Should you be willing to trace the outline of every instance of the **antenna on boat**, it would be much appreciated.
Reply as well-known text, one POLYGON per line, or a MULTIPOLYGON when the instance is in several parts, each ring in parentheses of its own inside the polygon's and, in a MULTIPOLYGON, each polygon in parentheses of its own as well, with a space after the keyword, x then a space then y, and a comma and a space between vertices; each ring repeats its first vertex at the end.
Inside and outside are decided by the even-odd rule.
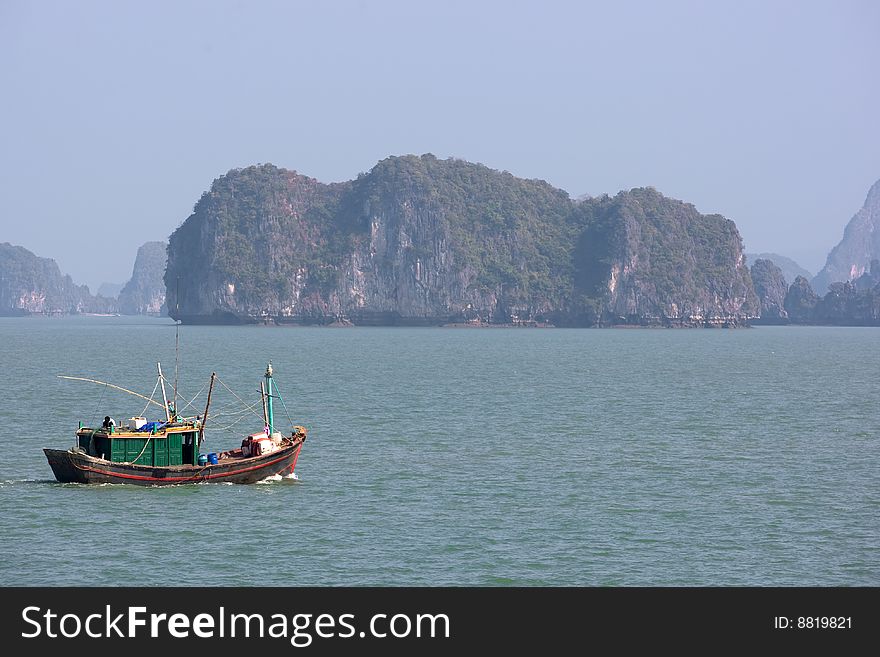
POLYGON ((177 406, 179 372, 179 327, 180 323, 179 314, 179 276, 177 276, 176 283, 175 314, 175 324, 176 328, 175 335, 175 369, 174 392, 174 407, 176 412, 177 406))
POLYGON ((168 401, 166 393, 165 383, 161 368, 161 364, 157 361, 157 367, 159 379, 161 384, 164 406, 166 417, 166 422, 171 422, 171 415, 169 409, 168 401))

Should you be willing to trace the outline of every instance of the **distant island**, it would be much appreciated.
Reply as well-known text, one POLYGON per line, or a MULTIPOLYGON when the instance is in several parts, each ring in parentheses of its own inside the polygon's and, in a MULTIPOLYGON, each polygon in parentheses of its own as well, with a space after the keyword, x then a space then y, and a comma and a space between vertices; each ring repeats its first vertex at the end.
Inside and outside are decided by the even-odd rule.
POLYGON ((70 276, 62 274, 58 265, 53 259, 40 257, 25 248, 7 243, 0 243, 0 316, 91 314, 141 314, 164 315, 165 288, 162 278, 165 270, 166 246, 165 242, 150 242, 139 248, 131 279, 121 288, 117 299, 111 286, 101 285, 101 292, 109 293, 92 295, 88 286, 75 284, 70 276))
POLYGON ((830 290, 833 283, 852 281, 870 271, 872 261, 880 258, 880 179, 870 189, 862 208, 855 214, 846 226, 842 240, 830 251, 825 267, 811 280, 811 286, 817 294, 824 295, 830 290))
POLYGON ((577 201, 542 180, 528 180, 458 159, 441 160, 430 155, 390 157, 353 181, 328 184, 268 164, 233 170, 218 179, 196 204, 193 214, 170 236, 165 281, 171 315, 187 323, 232 323, 267 322, 282 324, 432 325, 436 324, 594 326, 740 326, 757 316, 759 308, 735 223, 718 215, 701 215, 693 206, 645 188, 577 201))
POLYGON ((7 243, 0 243, 0 316, 20 316, 30 314, 54 315, 86 313, 116 313, 116 300, 90 294, 89 287, 76 285, 70 276, 63 275, 55 261, 49 258, 41 258, 24 248, 7 243))
POLYGON ((167 254, 167 243, 160 241, 146 242, 138 249, 131 277, 121 290, 118 299, 120 314, 137 315, 167 315, 165 304, 166 293, 163 278, 166 266, 167 254))
POLYGON ((735 222, 716 214, 701 214, 689 203, 669 198, 649 187, 577 199, 541 180, 527 180, 474 163, 430 155, 389 157, 351 181, 329 184, 267 163, 233 170, 216 179, 167 242, 148 242, 138 249, 130 279, 116 295, 95 295, 62 274, 56 263, 17 246, 0 243, 0 315, 96 313, 169 315, 183 322, 205 324, 555 326, 729 327, 756 324, 880 325, 880 180, 870 189, 863 208, 852 218, 823 270, 814 277, 792 260, 775 253, 745 254, 735 222))
POLYGON ((751 267, 752 279, 761 303, 761 313, 754 323, 859 326, 880 326, 880 180, 871 187, 862 207, 847 224, 842 241, 831 250, 824 268, 810 282, 809 273, 800 269, 793 261, 774 254, 759 254, 751 267), (792 281, 786 288, 786 280, 792 281))
POLYGON ((761 259, 770 261, 780 269, 786 281, 793 282, 799 275, 809 280, 814 277, 811 273, 792 259, 776 253, 745 253, 747 265, 751 268, 756 261, 761 259))
POLYGON ((117 299, 121 290, 125 284, 123 283, 102 282, 99 286, 96 294, 108 298, 117 299))

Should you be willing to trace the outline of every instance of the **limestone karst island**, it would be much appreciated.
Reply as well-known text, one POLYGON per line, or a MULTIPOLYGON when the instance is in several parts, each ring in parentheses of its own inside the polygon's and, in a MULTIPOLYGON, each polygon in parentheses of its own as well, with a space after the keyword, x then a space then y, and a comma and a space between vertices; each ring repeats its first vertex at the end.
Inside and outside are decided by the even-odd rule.
POLYGON ((768 254, 746 257, 736 223, 718 214, 701 214, 692 204, 669 198, 649 187, 578 200, 543 181, 524 179, 477 164, 429 155, 389 157, 351 181, 329 184, 268 164, 232 170, 216 179, 167 242, 147 242, 137 253, 132 275, 117 297, 96 295, 62 275, 56 263, 15 245, 0 244, 0 315, 87 313, 166 314, 185 323, 343 325, 664 326, 668 327, 741 326, 756 323, 880 325, 880 181, 871 188, 864 206, 848 224, 842 242, 831 250, 826 267, 810 282, 808 273, 784 257, 768 254))

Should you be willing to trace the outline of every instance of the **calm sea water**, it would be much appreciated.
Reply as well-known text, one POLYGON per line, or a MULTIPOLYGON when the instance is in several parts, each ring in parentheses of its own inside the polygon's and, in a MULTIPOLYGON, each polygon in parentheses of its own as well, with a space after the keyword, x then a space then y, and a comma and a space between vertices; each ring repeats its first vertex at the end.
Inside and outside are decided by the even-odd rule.
MULTIPOLYGON (((194 397, 215 369, 222 381, 244 399, 258 399, 259 380, 269 358, 293 421, 311 432, 297 466, 297 478, 246 486, 209 484, 162 488, 56 484, 41 448, 71 446, 77 422, 96 423, 107 413, 121 420, 143 412, 141 400, 91 384, 60 380, 58 373, 102 379, 150 395, 158 359, 173 380, 175 328, 169 319, 95 318, 0 318, 0 361, 4 370, 0 413, 0 585, 880 585, 880 329, 787 327, 744 330, 299 329, 243 327, 181 327, 180 392, 194 397)), ((203 452, 232 447, 262 423, 252 415, 226 431, 236 416, 219 414, 203 452)), ((238 401, 221 385, 212 409, 232 413, 238 401)))

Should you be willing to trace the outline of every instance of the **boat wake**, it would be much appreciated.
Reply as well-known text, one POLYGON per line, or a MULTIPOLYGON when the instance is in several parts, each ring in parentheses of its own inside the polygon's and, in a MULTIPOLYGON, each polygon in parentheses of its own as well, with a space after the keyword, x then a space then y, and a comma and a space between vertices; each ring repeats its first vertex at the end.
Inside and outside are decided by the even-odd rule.
POLYGON ((11 479, 0 481, 0 488, 24 485, 41 485, 50 484, 54 485, 58 483, 55 479, 11 479))
POLYGON ((298 481, 299 479, 295 472, 286 475, 276 474, 267 477, 257 482, 259 484, 267 484, 284 481, 298 481))

